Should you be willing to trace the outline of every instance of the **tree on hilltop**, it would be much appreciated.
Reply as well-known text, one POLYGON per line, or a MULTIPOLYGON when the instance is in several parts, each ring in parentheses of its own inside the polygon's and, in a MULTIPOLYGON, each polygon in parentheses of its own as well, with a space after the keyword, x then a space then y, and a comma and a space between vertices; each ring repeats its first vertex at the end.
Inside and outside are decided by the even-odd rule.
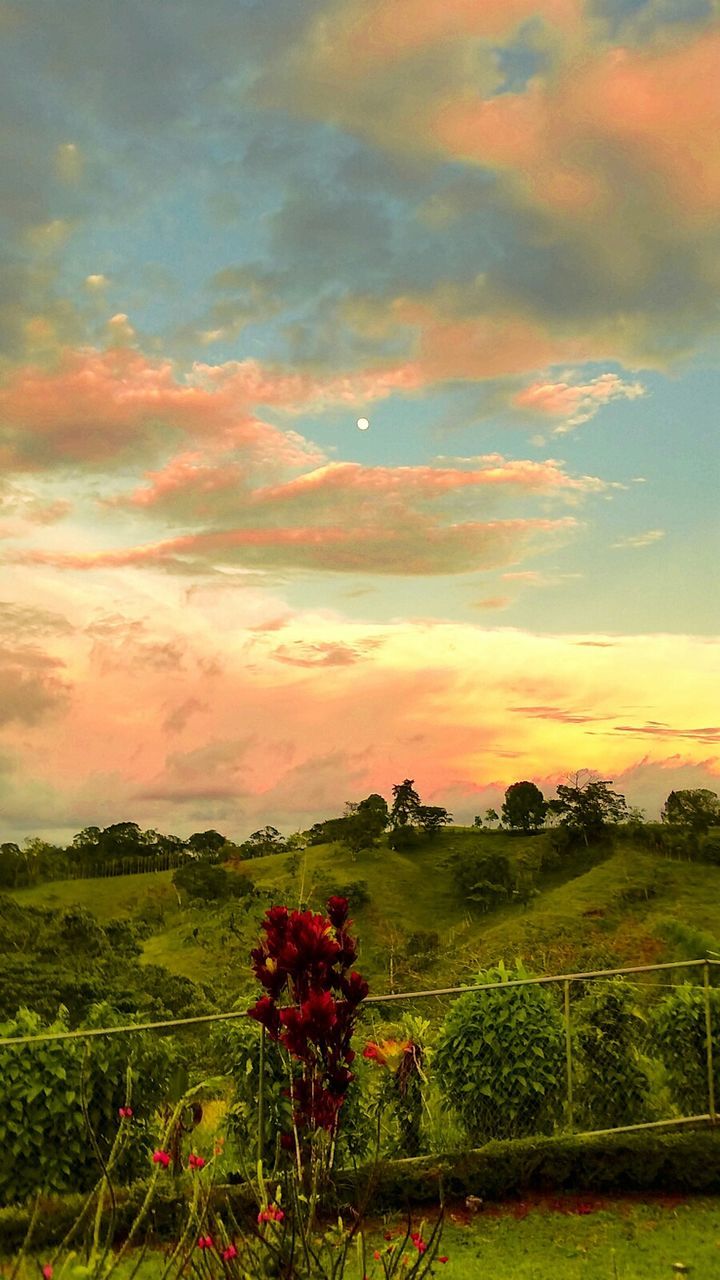
POLYGON ((390 820, 393 828, 410 824, 419 817, 420 801, 419 795, 414 789, 414 779, 405 779, 402 783, 393 785, 392 789, 394 800, 390 816, 390 820))
POLYGON ((557 810, 560 814, 560 824, 575 835, 581 836, 586 846, 593 840, 601 836, 608 824, 621 822, 627 813, 626 797, 609 789, 612 782, 595 778, 589 770, 582 770, 571 776, 566 786, 562 784, 557 787, 558 803, 557 810))
POLYGON ((667 824, 687 827, 695 835, 706 834, 710 827, 720 822, 720 802, 716 792, 703 788, 672 791, 668 796, 661 814, 661 820, 667 824))
POLYGON ((502 811, 504 821, 511 828, 527 832, 537 829, 543 825, 547 807, 542 791, 532 782, 524 780, 513 784, 506 790, 502 811))

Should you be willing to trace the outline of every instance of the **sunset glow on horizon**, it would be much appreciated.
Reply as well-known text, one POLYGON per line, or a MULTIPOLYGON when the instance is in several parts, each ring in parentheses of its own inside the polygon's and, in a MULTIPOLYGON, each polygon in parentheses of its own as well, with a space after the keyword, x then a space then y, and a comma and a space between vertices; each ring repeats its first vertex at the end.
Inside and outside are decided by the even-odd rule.
POLYGON ((2 272, 0 307, 1 840, 69 839, 83 827, 126 820, 183 837, 212 826, 238 842, 268 823, 289 834, 410 776, 425 803, 446 806, 460 824, 499 804, 509 783, 530 778, 549 796, 568 774, 591 768, 655 820, 670 789, 720 786, 718 482, 720 159, 720 5, 588 0, 331 0, 114 5, 111 18, 91 0, 58 7, 33 0, 3 7, 2 272))

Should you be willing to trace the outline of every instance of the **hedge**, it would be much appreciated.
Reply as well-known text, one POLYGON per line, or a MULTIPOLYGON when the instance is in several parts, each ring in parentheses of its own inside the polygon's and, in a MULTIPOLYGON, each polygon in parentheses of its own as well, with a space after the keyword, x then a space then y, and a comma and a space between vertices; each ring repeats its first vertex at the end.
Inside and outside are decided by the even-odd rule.
MULTIPOLYGON (((448 1199, 474 1194, 488 1200, 501 1200, 530 1190, 596 1193, 657 1192, 706 1195, 720 1193, 720 1128, 701 1127, 679 1133, 650 1131, 581 1137, 541 1138, 491 1142, 478 1151, 421 1157, 408 1161, 382 1161, 376 1170, 367 1206, 369 1214, 438 1202, 439 1180, 448 1199)), ((32 1252, 60 1241, 86 1201, 84 1196, 51 1197, 43 1202, 30 1248, 32 1252)), ((373 1173, 371 1164, 356 1170, 334 1171, 332 1187, 323 1200, 323 1214, 334 1215, 344 1207, 359 1205, 373 1173)), ((182 1219, 185 1201, 182 1190, 169 1184, 156 1194, 150 1220, 155 1240, 175 1237, 182 1219)), ((22 1243, 33 1209, 33 1204, 0 1209, 0 1256, 14 1253, 22 1243)), ((214 1196, 219 1205, 228 1204, 239 1221, 247 1221, 258 1210, 249 1187, 241 1184, 215 1187, 214 1196)), ((145 1182, 117 1191, 116 1239, 120 1240, 127 1231, 145 1194, 145 1182)))

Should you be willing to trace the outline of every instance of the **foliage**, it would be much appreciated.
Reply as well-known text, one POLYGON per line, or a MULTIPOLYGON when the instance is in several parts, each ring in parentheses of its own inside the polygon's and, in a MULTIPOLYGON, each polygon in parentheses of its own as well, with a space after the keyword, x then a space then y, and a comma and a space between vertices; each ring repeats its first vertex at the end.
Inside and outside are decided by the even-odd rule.
POLYGON ((496 850, 486 851, 481 848, 465 853, 457 853, 448 860, 456 894, 461 901, 473 902, 481 911, 487 911, 508 901, 516 884, 510 861, 506 853, 496 850))
POLYGON ((673 790, 668 796, 661 814, 662 821, 672 825, 686 827, 695 835, 705 835, 713 825, 720 823, 720 801, 717 794, 709 789, 673 790))
POLYGON ((286 840, 275 827, 269 825, 252 833, 250 837, 239 846, 240 855, 244 859, 251 859, 289 851, 286 840))
POLYGON ((521 781, 511 785, 506 791, 502 811, 503 820, 508 827, 528 832, 540 828, 544 820, 547 806, 542 791, 531 781, 521 781))
MULTIPOLYGON (((709 1106, 707 1051, 706 998, 705 989, 685 982, 665 996, 652 1010, 650 1022, 651 1039, 664 1064, 673 1098, 683 1114, 706 1114, 709 1106)), ((720 1042, 720 989, 708 989, 707 999, 710 1005, 712 1041, 715 1046, 720 1042)), ((713 1077, 716 1100, 720 1097, 720 1054, 715 1051, 713 1077)))
POLYGON ((387 838, 388 846, 391 850, 398 852, 406 852, 415 849, 418 844, 418 834, 416 828, 408 824, 395 827, 389 833, 387 838))
MULTIPOLYGON (((213 1064, 233 1081, 233 1097, 228 1116, 228 1129, 244 1147, 257 1140, 258 1101, 260 1090, 260 1045, 262 1030, 253 1019, 244 1017, 216 1024, 211 1034, 211 1051, 213 1064)), ((261 1154, 265 1163, 273 1162, 275 1155, 275 1133, 291 1131, 292 1107, 285 1095, 287 1071, 279 1044, 266 1036, 264 1055, 264 1141, 261 1154)))
POLYGON ((558 803, 557 810, 560 815, 560 823, 575 836, 582 839, 586 846, 593 840, 600 838, 608 824, 620 822, 626 813, 626 804, 624 796, 609 789, 609 781, 595 779, 585 771, 577 773, 569 785, 561 785, 557 787, 558 803))
POLYGON ((575 1061, 579 1069, 579 1085, 576 1091, 576 1121, 587 1129, 613 1128, 642 1122, 651 1118, 649 1102, 651 1084, 647 1069, 638 1047, 644 1034, 645 1020, 638 1008, 632 990, 621 977, 591 984, 589 993, 573 1008, 571 1018, 576 1049, 575 1061))
POLYGON ((453 821, 452 817, 444 807, 419 805, 417 812, 417 816, 419 823, 429 838, 435 837, 440 829, 453 821))
POLYGON ((438 1078, 446 1108, 456 1111, 473 1145, 495 1138, 520 1137, 527 1134, 548 1132, 561 1113, 564 1090, 565 1045, 563 1023, 553 993, 539 985, 507 987, 509 981, 529 976, 519 963, 515 971, 502 965, 476 974, 476 982, 497 984, 497 990, 469 990, 459 997, 447 1014, 431 1061, 438 1078))
POLYGON ((414 780, 406 779, 400 784, 396 784, 392 786, 393 804, 390 813, 390 821, 393 828, 406 826, 418 818, 418 811, 420 807, 420 798, 414 787, 414 780))
POLYGON ((223 867, 210 862, 199 861, 186 863, 173 872, 173 884, 190 898, 205 901, 225 901, 230 899, 252 895, 254 888, 252 880, 246 875, 239 875, 227 872, 223 867))
MULTIPOLYGON (((14 1157, 0 1163, 0 1203, 19 1202, 38 1191, 86 1190, 98 1178, 98 1157, 87 1127, 91 1125, 99 1153, 107 1158, 117 1126, 118 1107, 132 1103, 135 1132, 149 1141, 152 1131, 154 1110, 163 1098, 178 1055, 171 1041, 143 1031, 127 1036, 118 1035, 81 1040, 40 1041, 16 1046, 0 1046, 0 1077, 3 1083, 3 1110, 0 1119, 0 1145, 14 1157), (131 1073, 129 1091, 125 1080, 128 1067, 131 1073)), ((63 1033, 69 1029, 63 1013, 47 1027, 37 1014, 22 1009, 12 1021, 0 1024, 0 1036, 13 1037, 63 1033)), ((87 1028, 123 1025, 124 1019, 107 1005, 94 1005, 87 1020, 87 1028)), ((135 1164, 127 1160, 120 1172, 126 1177, 138 1170, 136 1155, 135 1164)))
POLYGON ((110 920, 102 926, 90 912, 77 906, 59 910, 20 905, 11 898, 0 894, 0 964, 3 970, 0 985, 0 1018, 12 1018, 19 1007, 28 1007, 48 1020, 54 1019, 61 1004, 66 1008, 70 1026, 80 1023, 94 1003, 107 1000, 117 1011, 127 1013, 140 1012, 153 1019, 204 1013, 212 1006, 204 991, 193 983, 158 966, 141 966, 139 938, 145 932, 138 921, 110 920))

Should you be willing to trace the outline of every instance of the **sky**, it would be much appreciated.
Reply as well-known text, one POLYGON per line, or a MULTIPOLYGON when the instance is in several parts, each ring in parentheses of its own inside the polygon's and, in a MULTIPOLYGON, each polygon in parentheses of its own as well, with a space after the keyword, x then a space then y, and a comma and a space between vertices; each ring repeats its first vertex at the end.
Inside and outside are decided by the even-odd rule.
POLYGON ((720 3, 706 0, 211 0, 0 0, 0 838, 69 840, 80 828, 126 820, 183 837, 212 826, 236 841, 269 822, 288 835, 411 776, 424 803, 445 805, 460 823, 497 804, 512 781, 533 779, 549 797, 569 773, 591 768, 654 819, 670 789, 704 786, 720 792, 718 416, 720 393, 720 3))

